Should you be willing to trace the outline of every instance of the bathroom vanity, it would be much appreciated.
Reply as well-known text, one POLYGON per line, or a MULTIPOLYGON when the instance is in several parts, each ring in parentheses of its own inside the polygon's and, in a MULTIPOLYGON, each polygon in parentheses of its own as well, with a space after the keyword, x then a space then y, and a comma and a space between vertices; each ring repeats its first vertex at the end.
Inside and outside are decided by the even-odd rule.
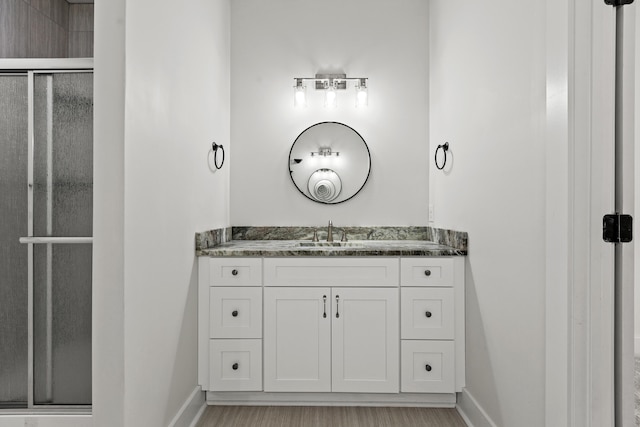
POLYGON ((235 240, 199 250, 198 380, 210 404, 386 404, 450 406, 465 383, 464 288, 464 251, 433 242, 412 240, 369 240, 333 243, 314 243, 302 240, 235 240))

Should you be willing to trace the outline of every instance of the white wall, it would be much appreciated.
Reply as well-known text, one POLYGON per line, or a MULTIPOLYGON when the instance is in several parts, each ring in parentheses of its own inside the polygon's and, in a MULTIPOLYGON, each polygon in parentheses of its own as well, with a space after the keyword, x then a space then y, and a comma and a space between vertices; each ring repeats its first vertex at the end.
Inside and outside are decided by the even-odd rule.
POLYGON ((211 171, 209 151, 213 140, 228 147, 230 138, 229 107, 229 0, 194 0, 178 5, 170 0, 126 2, 126 8, 115 21, 102 12, 118 8, 96 5, 96 124, 106 131, 109 124, 124 120, 124 132, 115 131, 96 136, 98 151, 114 154, 104 158, 96 156, 96 206, 108 209, 115 219, 96 213, 95 278, 98 295, 95 321, 107 322, 106 310, 113 310, 116 327, 98 325, 97 347, 107 353, 97 359, 95 390, 101 390, 96 403, 95 426, 119 425, 120 413, 115 412, 115 421, 107 411, 111 405, 121 412, 124 426, 167 426, 196 386, 197 355, 196 350, 196 280, 194 237, 196 231, 229 226, 229 163, 220 171, 211 171), (118 61, 114 76, 103 75, 111 48, 126 55, 125 61, 118 61), (104 267, 119 261, 120 277, 108 277, 104 267), (121 298, 100 299, 108 290, 122 293, 121 298), (118 104, 123 116, 117 118, 117 107, 108 112, 99 106, 118 104), (116 364, 115 379, 107 379, 108 369, 116 364), (116 234, 115 243, 108 242, 110 233, 116 234), (117 45, 126 33, 123 46, 117 45), (114 230, 109 228, 113 222, 119 227, 114 230), (120 370, 119 360, 123 360, 124 370, 120 370))
POLYGON ((231 130, 233 141, 231 181, 231 217, 234 225, 321 225, 331 218, 336 225, 425 225, 427 221, 428 191, 428 143, 427 60, 428 2, 421 0, 362 0, 354 1, 330 0, 322 2, 279 0, 246 0, 231 2, 231 80, 231 130), (320 121, 339 121, 351 126, 363 136, 371 151, 372 171, 366 186, 356 197, 342 204, 324 205, 313 202, 300 194, 291 181, 288 172, 288 154, 294 139, 307 127, 320 121), (351 77, 369 77, 369 108, 356 110, 353 89, 339 93, 339 107, 334 111, 323 109, 322 94, 308 87, 309 106, 301 111, 293 108, 293 87, 295 77, 313 77, 317 72, 341 72, 351 77))
MULTIPOLYGON (((640 28, 640 7, 635 6, 636 16, 635 63, 635 70, 636 74, 635 85, 635 178, 635 183, 640 183, 640 28)), ((635 338, 634 349, 636 355, 640 355, 640 247, 636 246, 635 253, 635 271, 634 275, 635 281, 635 290, 634 294, 635 302, 635 338)), ((636 228, 638 225, 638 219, 637 214, 640 213, 640 185, 635 185, 635 213, 634 218, 636 228)), ((634 237, 634 242, 637 242, 638 232, 634 237)))
POLYGON ((545 354, 545 160, 544 120, 545 114, 545 4, 537 0, 522 0, 507 2, 496 0, 463 0, 459 1, 431 0, 430 5, 430 132, 431 150, 446 141, 450 142, 450 164, 443 171, 431 170, 431 199, 435 206, 437 226, 468 231, 469 235, 469 255, 467 261, 467 391, 497 426, 544 426, 545 354))
POLYGON ((113 0, 108 2, 100 1, 95 3, 94 74, 94 221, 93 227, 92 334, 92 413, 95 427, 124 426, 124 198, 125 186, 124 163, 124 136, 125 60, 125 0, 113 0))
POLYGON ((229 19, 228 0, 194 0, 178 6, 172 1, 147 0, 127 3, 126 36, 125 221, 125 419, 127 426, 158 426, 168 424, 193 390, 197 382, 196 323, 197 272, 194 253, 194 231, 230 226, 228 210, 229 165, 214 173, 208 167, 208 153, 213 139, 229 148, 229 19))

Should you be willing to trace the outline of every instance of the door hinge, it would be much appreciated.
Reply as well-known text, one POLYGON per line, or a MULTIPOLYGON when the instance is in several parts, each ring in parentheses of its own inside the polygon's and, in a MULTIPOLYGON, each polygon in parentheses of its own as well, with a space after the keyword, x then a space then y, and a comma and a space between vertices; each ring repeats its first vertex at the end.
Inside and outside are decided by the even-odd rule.
POLYGON ((633 237, 633 219, 631 215, 617 214, 604 215, 603 219, 603 239, 605 242, 616 243, 624 243, 631 242, 633 237))
POLYGON ((626 5, 633 3, 634 0, 604 0, 605 2, 605 4, 614 6, 614 7, 626 5))

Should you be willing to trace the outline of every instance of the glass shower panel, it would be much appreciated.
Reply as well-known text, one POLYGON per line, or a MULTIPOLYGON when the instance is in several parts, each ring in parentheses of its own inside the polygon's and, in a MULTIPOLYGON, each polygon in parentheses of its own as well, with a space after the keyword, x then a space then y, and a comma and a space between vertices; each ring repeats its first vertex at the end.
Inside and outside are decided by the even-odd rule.
POLYGON ((27 363, 28 347, 28 253, 26 245, 20 245, 18 238, 27 234, 28 226, 27 214, 28 204, 27 191, 28 91, 27 76, 0 75, 0 280, 0 407, 19 407, 27 405, 28 387, 28 367, 27 363))
POLYGON ((74 405, 91 404, 91 280, 92 246, 88 244, 58 244, 44 245, 34 245, 34 404, 74 405))
POLYGON ((91 73, 60 73, 56 74, 35 74, 34 99, 34 236, 74 237, 91 236, 92 230, 93 128, 93 79, 91 73))
MULTIPOLYGON (((34 157, 33 218, 34 236, 59 237, 90 237, 92 233, 93 126, 92 73, 59 73, 43 74, 37 73, 34 82, 34 157)), ((91 244, 58 244, 52 243, 34 245, 33 267, 34 311, 34 385, 34 404, 69 405, 91 404, 91 244)))

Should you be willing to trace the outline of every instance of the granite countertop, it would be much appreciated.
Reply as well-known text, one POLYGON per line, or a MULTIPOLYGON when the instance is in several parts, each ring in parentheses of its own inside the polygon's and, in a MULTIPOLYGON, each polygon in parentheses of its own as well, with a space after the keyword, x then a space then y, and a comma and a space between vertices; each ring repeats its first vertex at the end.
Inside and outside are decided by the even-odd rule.
POLYGON ((323 256, 444 256, 467 256, 467 233, 423 227, 356 227, 346 228, 348 236, 355 236, 347 242, 340 242, 336 237, 340 234, 334 234, 335 241, 331 243, 325 241, 326 236, 320 235, 320 242, 311 242, 313 230, 305 227, 234 227, 230 229, 220 229, 196 234, 196 255, 214 257, 243 257, 250 256, 271 257, 308 256, 312 257, 323 256))
POLYGON ((341 245, 339 242, 329 243, 321 242, 314 244, 310 241, 288 240, 240 240, 223 243, 213 248, 200 250, 198 255, 203 256, 271 256, 275 257, 286 256, 454 256, 467 254, 455 248, 427 241, 405 240, 382 240, 350 241, 341 245))

